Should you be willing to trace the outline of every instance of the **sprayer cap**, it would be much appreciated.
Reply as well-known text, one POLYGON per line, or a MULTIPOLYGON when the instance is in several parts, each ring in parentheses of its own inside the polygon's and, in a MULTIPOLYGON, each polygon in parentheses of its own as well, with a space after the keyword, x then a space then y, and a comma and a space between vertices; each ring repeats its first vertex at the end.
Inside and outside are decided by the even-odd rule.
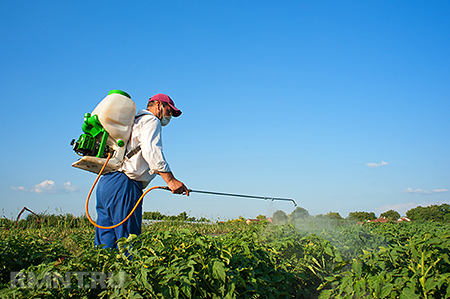
POLYGON ((119 90, 111 90, 108 94, 108 95, 115 94, 119 94, 127 97, 131 99, 131 96, 127 93, 123 91, 119 90))

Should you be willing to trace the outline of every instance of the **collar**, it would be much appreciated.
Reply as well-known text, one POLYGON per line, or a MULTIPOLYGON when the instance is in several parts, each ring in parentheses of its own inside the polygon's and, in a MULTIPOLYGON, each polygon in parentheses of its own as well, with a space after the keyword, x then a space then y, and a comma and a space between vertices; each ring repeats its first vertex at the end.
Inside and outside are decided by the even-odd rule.
POLYGON ((142 116, 145 115, 149 115, 155 117, 157 117, 154 114, 149 111, 145 109, 142 109, 138 111, 135 117, 137 118, 142 116))

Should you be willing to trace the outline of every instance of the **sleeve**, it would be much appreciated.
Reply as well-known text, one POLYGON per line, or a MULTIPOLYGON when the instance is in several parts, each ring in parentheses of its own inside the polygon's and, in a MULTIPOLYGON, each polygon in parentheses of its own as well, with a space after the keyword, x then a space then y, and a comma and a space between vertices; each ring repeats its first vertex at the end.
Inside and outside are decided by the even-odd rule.
POLYGON ((169 165, 165 159, 162 148, 161 125, 157 118, 152 118, 144 122, 141 131, 141 138, 140 143, 141 145, 142 155, 144 159, 147 163, 150 170, 150 174, 154 174, 160 172, 171 172, 169 165))

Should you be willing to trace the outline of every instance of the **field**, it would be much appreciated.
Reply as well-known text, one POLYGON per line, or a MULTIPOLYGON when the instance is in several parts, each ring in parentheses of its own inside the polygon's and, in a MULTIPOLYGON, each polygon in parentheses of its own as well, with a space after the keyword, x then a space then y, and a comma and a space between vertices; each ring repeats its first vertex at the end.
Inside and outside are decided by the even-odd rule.
POLYGON ((142 235, 120 240, 120 251, 93 248, 94 230, 84 217, 46 215, 39 224, 31 217, 17 223, 1 218, 0 261, 0 298, 295 298, 450 298, 450 225, 436 222, 412 223, 377 223, 360 225, 348 220, 328 220, 309 217, 282 224, 273 224, 266 221, 249 225, 240 220, 209 224, 174 221, 159 222, 144 227, 142 235))

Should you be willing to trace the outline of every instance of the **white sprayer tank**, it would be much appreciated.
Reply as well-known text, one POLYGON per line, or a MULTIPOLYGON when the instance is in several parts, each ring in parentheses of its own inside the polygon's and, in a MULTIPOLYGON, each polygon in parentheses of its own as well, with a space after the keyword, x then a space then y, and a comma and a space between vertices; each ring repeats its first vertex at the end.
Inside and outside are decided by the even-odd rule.
MULTIPOLYGON (((113 154, 103 173, 110 172, 116 170, 120 167, 125 155, 126 145, 129 140, 131 134, 131 130, 136 112, 136 105, 128 94, 119 90, 112 90, 96 107, 90 115, 97 115, 100 122, 104 128, 109 134, 107 144, 109 146, 114 150, 113 154)), ((101 158, 90 156, 84 156, 72 164, 72 166, 93 172, 98 173, 105 162, 107 158, 101 158)))
POLYGON ((100 122, 105 129, 109 134, 108 145, 112 146, 117 145, 117 140, 122 140, 126 144, 130 137, 132 126, 136 112, 136 105, 132 99, 126 93, 117 91, 111 91, 97 106, 90 115, 97 115, 100 122))

